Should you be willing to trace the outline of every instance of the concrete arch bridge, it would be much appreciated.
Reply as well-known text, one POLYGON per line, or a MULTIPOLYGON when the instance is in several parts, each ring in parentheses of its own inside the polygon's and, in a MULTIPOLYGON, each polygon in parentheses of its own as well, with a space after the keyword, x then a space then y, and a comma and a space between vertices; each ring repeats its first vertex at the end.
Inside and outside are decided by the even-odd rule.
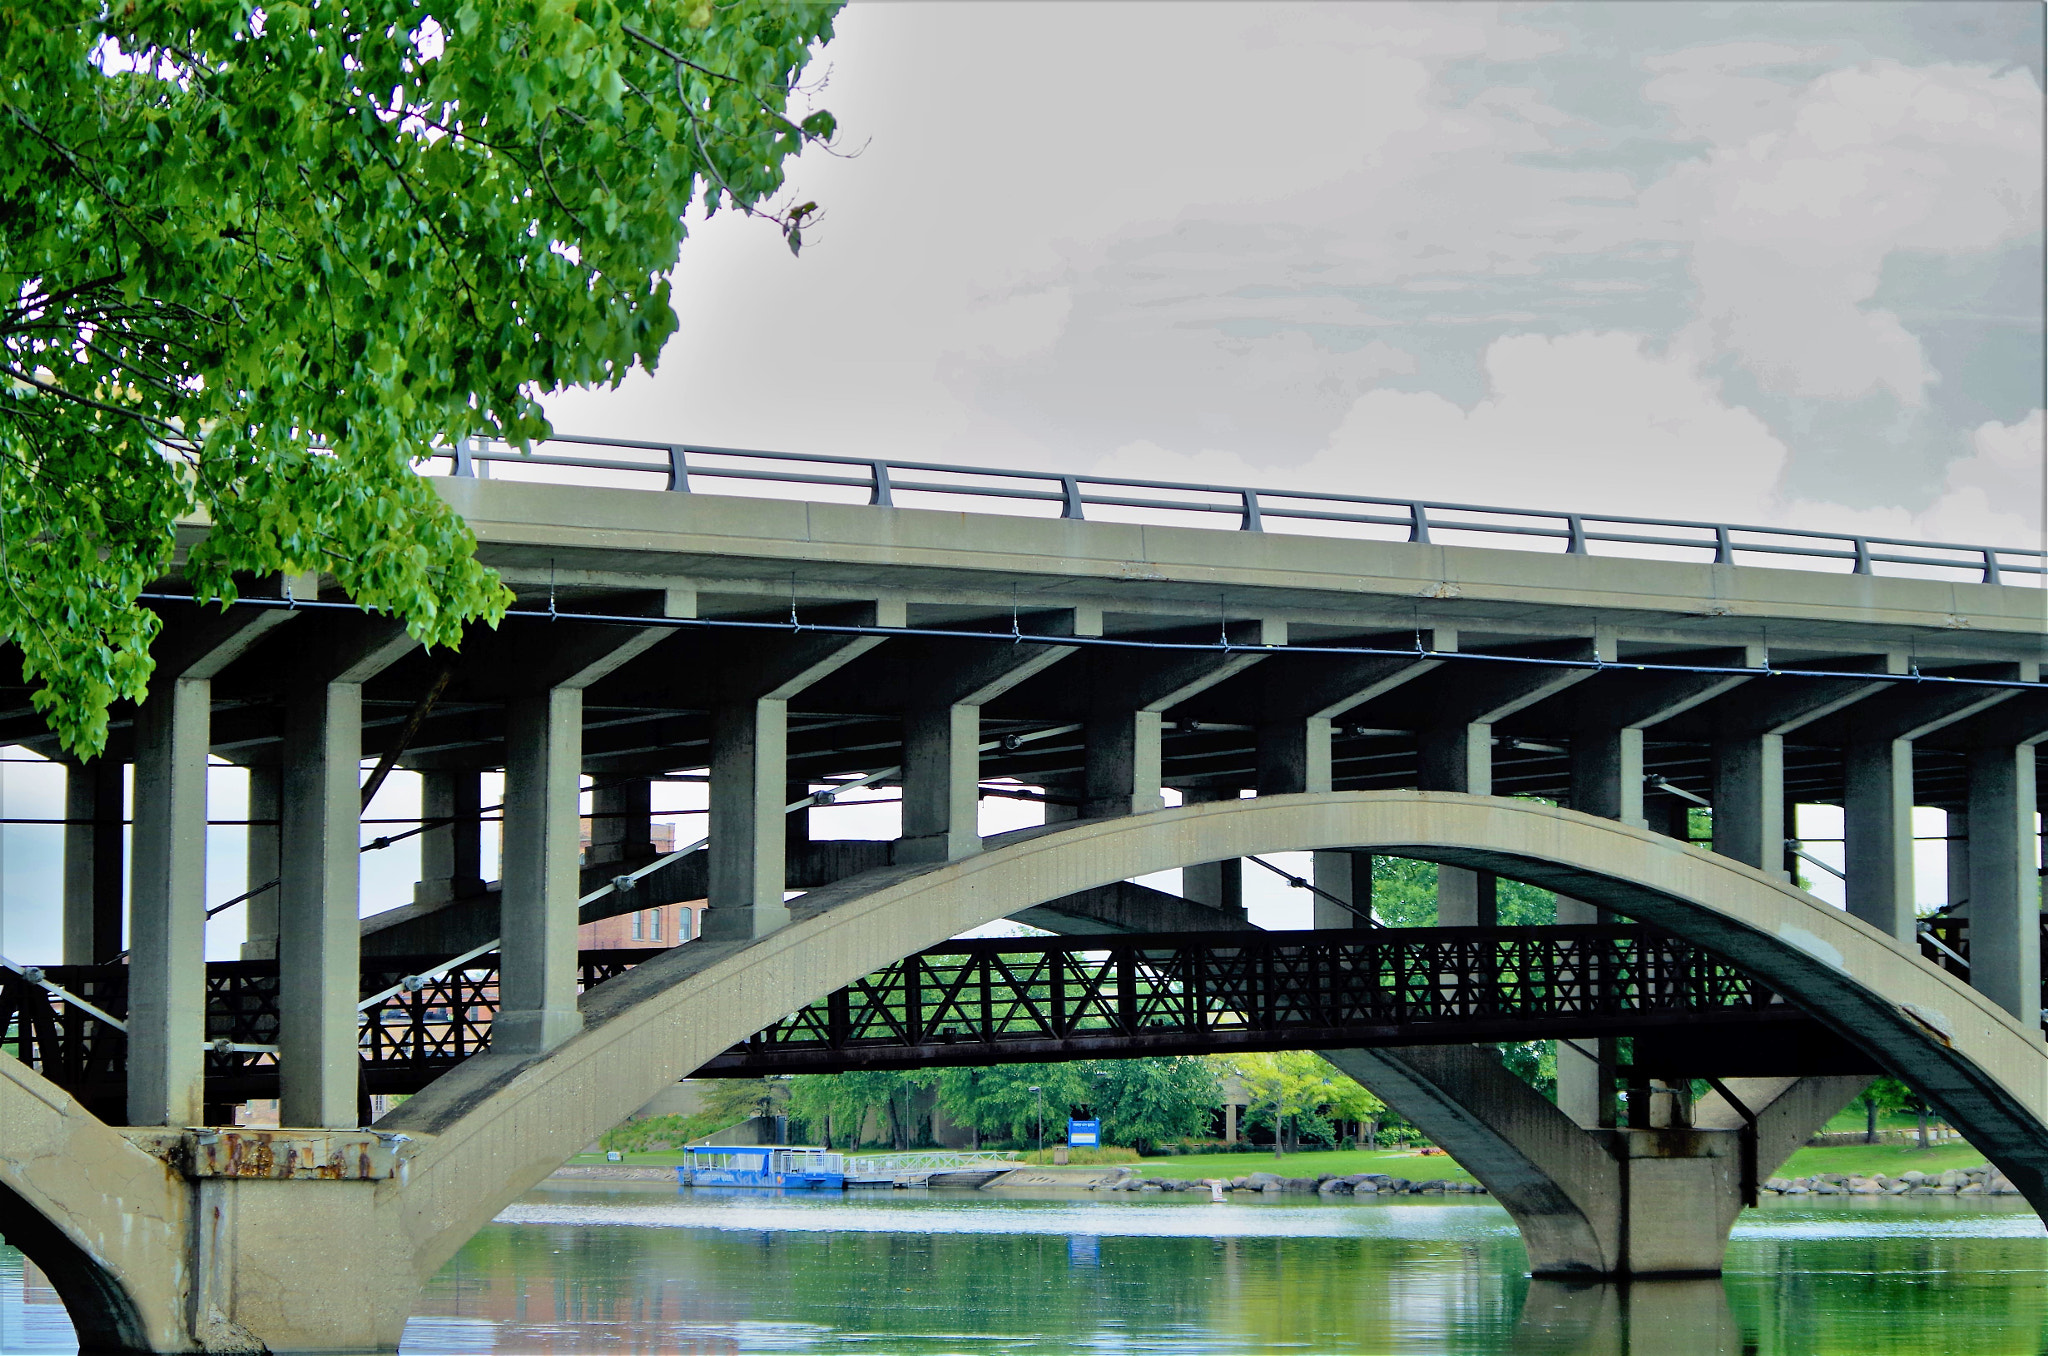
MULTIPOLYGON (((801 1008, 957 934, 1005 916, 1068 932, 1241 932, 1244 857, 1293 850, 1316 853, 1316 923, 1347 930, 1370 909, 1373 852, 1439 862, 1438 923, 1487 929, 1503 875, 1559 892, 1561 924, 1610 924, 1617 917, 1709 952, 1931 1096, 2037 1205, 2048 1201, 2048 1061, 2040 1032, 2038 748, 2047 735, 2040 592, 2018 553, 1812 538, 1801 557, 1763 557, 1745 528, 1603 524, 1573 513, 1521 543, 1541 550, 1445 544, 1497 529, 1483 511, 1053 480, 1058 519, 902 506, 944 471, 862 463, 871 504, 787 502, 678 492, 740 462, 657 448, 663 489, 540 487, 458 474, 443 483, 526 609, 455 656, 428 655, 303 579, 222 616, 156 591, 165 629, 151 699, 118 715, 101 765, 71 769, 63 961, 114 961, 126 940, 125 1095, 103 1117, 18 1060, 0 1061, 0 1222, 64 1293, 87 1350, 362 1351, 394 1348, 417 1287, 510 1199, 657 1091, 801 1008), (275 1066, 289 1132, 239 1135, 208 1105, 204 895, 209 756, 247 769, 250 844, 247 953, 279 971, 275 1066), (451 955, 489 943, 501 958, 491 1044, 369 1128, 357 1116, 360 972, 381 954, 451 955), (411 902, 361 918, 358 849, 366 762, 419 773, 421 878, 411 902), (704 934, 578 995, 577 923, 706 896, 704 934), (1950 893, 1937 939, 1966 962, 1924 958, 1914 892, 1914 809, 1946 811, 1950 893), (1844 820, 1846 910, 1796 887, 1797 805, 1839 805, 1844 820), (707 784, 708 846, 657 854, 650 830, 653 784, 675 776, 707 784), (830 838, 833 800, 855 783, 901 787, 901 834, 891 843, 830 838), (986 796, 1038 799, 1044 826, 983 839, 977 803, 986 796), (1234 529, 1088 521, 1106 505, 1161 515, 1176 494, 1234 529), (1311 538, 1269 530, 1285 511, 1407 540, 1311 538), (484 772, 503 770, 502 859, 486 879, 484 772), (1699 560, 1617 560, 1598 551, 1645 541, 1699 560), (123 860, 118 790, 134 766, 133 851, 123 860), (1140 876, 1179 870, 1178 897, 1129 887, 1140 876)), ((1629 1099, 1637 1125, 1610 1123, 1617 1105, 1600 1059, 1562 1062, 1557 1106, 1468 1046, 1381 1046, 1332 1055, 1470 1165, 1517 1217, 1536 1271, 1587 1276, 1711 1273, 1742 1184, 1854 1094, 1859 1077, 1743 1074, 1739 1041, 1695 1071, 1722 1089, 1677 1125, 1652 1096, 1629 1099)), ((21 699, 0 740, 54 752, 21 699)))

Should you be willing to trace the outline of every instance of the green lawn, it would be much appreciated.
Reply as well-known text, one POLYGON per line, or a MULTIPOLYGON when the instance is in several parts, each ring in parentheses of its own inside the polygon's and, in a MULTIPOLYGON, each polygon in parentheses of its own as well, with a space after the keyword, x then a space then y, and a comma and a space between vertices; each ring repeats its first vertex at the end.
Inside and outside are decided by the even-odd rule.
MULTIPOLYGON (((1290 1154, 1276 1160, 1269 1152, 1145 1159, 1139 1167, 1146 1176, 1188 1179, 1241 1176, 1260 1170, 1296 1177, 1374 1172, 1417 1180, 1471 1180, 1471 1175, 1446 1156, 1423 1157, 1411 1151, 1325 1151, 1290 1154)), ((1833 1173, 1898 1176, 1910 1170, 1932 1173, 1985 1163, 1983 1153, 1961 1143, 1921 1150, 1907 1145, 1853 1145, 1798 1149, 1776 1175, 1794 1177, 1833 1173)))
MULTIPOLYGON (((1135 1165, 1146 1176, 1193 1180, 1209 1177, 1231 1178, 1262 1170, 1296 1178, 1374 1172, 1417 1180, 1472 1180, 1471 1175, 1448 1157, 1400 1150, 1374 1151, 1306 1151, 1276 1158, 1269 1152, 1167 1157, 1143 1160, 1135 1165)), ((1984 1154, 1961 1143, 1921 1150, 1905 1144, 1852 1145, 1799 1149, 1776 1174, 1788 1178, 1834 1172, 1858 1175, 1884 1174, 1894 1178, 1912 1169, 1932 1173, 1984 1163, 1984 1154)), ((683 1160, 677 1151, 626 1152, 624 1166, 675 1166, 683 1160)), ((605 1165, 608 1161, 602 1153, 574 1155, 568 1165, 605 1165)))
POLYGON ((1953 1168, 1978 1166, 1986 1162, 1985 1155, 1962 1141, 1921 1150, 1911 1145, 1886 1144, 1813 1147, 1798 1149, 1776 1175, 1787 1177, 1811 1176, 1826 1173, 1898 1176, 1912 1169, 1935 1174, 1953 1168))
POLYGON ((1263 1170, 1290 1177, 1338 1176, 1362 1173, 1378 1173, 1420 1181, 1433 1180, 1472 1181, 1471 1175, 1445 1155, 1424 1156, 1407 1150, 1366 1151, 1342 1150, 1292 1153, 1277 1158, 1269 1152, 1182 1156, 1146 1159, 1138 1166, 1146 1176, 1183 1179, 1232 1178, 1263 1170))

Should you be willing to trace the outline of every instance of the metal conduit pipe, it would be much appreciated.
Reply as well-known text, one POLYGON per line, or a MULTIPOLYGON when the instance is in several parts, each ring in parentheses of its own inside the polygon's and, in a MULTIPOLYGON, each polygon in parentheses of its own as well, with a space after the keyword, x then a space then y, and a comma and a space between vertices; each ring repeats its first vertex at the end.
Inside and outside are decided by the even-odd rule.
MULTIPOLYGON (((1622 671, 1773 678, 1847 679, 1865 682, 1967 686, 2001 690, 2045 691, 2048 683, 2006 679, 1875 672, 1591 660, 1393 647, 1239 644, 1225 638, 1216 642, 1179 642, 1110 637, 1063 636, 926 628, 708 618, 687 618, 512 609, 505 617, 651 629, 740 630, 775 633, 887 638, 930 638, 1183 653, 1392 657, 1452 662, 1489 663, 1600 671, 1622 671)), ((232 605, 284 610, 305 609, 361 611, 355 603, 238 597, 232 605)), ((190 595, 143 593, 142 601, 194 603, 190 595)))

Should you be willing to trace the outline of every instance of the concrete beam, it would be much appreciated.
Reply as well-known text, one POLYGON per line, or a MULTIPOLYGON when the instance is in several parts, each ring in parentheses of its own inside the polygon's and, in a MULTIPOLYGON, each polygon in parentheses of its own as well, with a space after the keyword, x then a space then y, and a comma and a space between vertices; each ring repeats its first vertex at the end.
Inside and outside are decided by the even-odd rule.
POLYGON ((158 651, 149 694, 136 711, 130 910, 128 1117, 133 1125, 188 1125, 203 1123, 204 958, 208 756, 212 679, 274 629, 300 614, 276 610, 241 610, 196 618, 158 651))
MULTIPOLYGON (((1243 861, 1235 858, 1187 866, 1182 872, 1182 893, 1189 902, 1241 920, 1246 916, 1243 895, 1243 861)), ((1183 804, 1207 803, 1240 799, 1240 793, 1235 787, 1187 787, 1182 792, 1183 804)))
MULTIPOLYGON (((1627 681, 1616 681, 1617 675, 1602 675, 1573 689, 1570 746, 1572 803, 1583 811, 1635 825, 1647 825, 1644 798, 1644 731, 1736 689, 1751 679, 1738 676, 1682 674, 1630 674, 1627 681)), ((1751 667, 1761 662, 1761 647, 1751 651, 1717 652, 1701 657, 1701 663, 1751 667)))
POLYGON ((577 909, 582 691, 560 685, 507 705, 507 758, 502 829, 503 854, 500 987, 502 1007, 493 1025, 493 1045, 530 1056, 550 1050, 572 1036, 583 1025, 577 1006, 577 909))
MULTIPOLYGON (((760 637, 735 649, 718 678, 718 704, 713 708, 708 833, 710 840, 709 904, 703 920, 705 938, 723 940, 762 936, 786 924, 789 914, 782 901, 785 875, 788 701, 804 689, 883 643, 883 637, 802 634, 788 637, 760 637)), ((844 614, 851 624, 901 628, 907 618, 901 600, 882 600, 844 614)))
MULTIPOLYGON (((1787 734, 1885 690, 1889 683, 1804 678, 1794 683, 1752 683, 1716 701, 1713 712, 1713 799, 1715 814, 1714 850, 1750 865, 1791 877, 1785 866, 1784 740, 1787 734)), ((1868 665, 1879 672, 1905 673, 1908 661, 1903 654, 1888 654, 1868 665)), ((1846 669, 1851 660, 1829 666, 1846 669)))
POLYGON ((363 684, 417 646, 400 623, 367 616, 320 628, 298 652, 296 670, 288 680, 281 784, 276 949, 279 962, 280 1123, 291 1126, 342 1128, 358 1125, 358 1031, 355 1008, 359 995, 359 846, 363 684))
POLYGON ((1970 972, 1972 985, 2030 1029, 2037 1028, 2041 1013, 2041 899, 2035 747, 2026 744, 1988 747, 1971 752, 1968 761, 1970 972))
MULTIPOLYGON (((440 822, 420 834, 420 879, 415 885, 414 902, 421 905, 443 905, 460 898, 484 893, 481 851, 481 772, 471 769, 430 769, 420 772, 423 819, 440 822)), ((495 916, 489 927, 496 928, 495 916)))
POLYGON ((1913 745, 1908 739, 1858 741, 1844 751, 1845 898, 1849 912, 1888 934, 1910 942, 1916 930, 1913 821, 1914 789, 1913 745))
MULTIPOLYGON (((1153 655, 1118 652, 1095 656, 1087 685, 1082 817, 1144 813, 1160 809, 1162 713, 1241 673, 1268 657, 1261 653, 1230 655, 1153 655)), ((1250 643, 1275 647, 1286 643, 1285 623, 1261 620, 1250 643)))
MULTIPOLYGON (((911 673, 911 704, 904 717, 902 839, 898 854, 901 861, 955 860, 980 850, 978 819, 982 706, 1078 652, 1075 647, 1005 645, 977 647, 963 654, 960 647, 924 642, 913 647, 905 659, 911 673)), ((1037 634, 1100 634, 1100 615, 1091 610, 1034 620, 1037 634)))
POLYGON ((247 766, 247 816, 252 821, 247 827, 244 857, 244 891, 258 891, 242 905, 246 922, 242 959, 276 959, 279 929, 279 886, 282 869, 281 837, 284 774, 281 766, 266 762, 247 766))
POLYGON ((66 965, 109 964, 122 950, 125 919, 124 882, 124 764, 103 757, 84 764, 67 764, 64 848, 63 955, 66 965))

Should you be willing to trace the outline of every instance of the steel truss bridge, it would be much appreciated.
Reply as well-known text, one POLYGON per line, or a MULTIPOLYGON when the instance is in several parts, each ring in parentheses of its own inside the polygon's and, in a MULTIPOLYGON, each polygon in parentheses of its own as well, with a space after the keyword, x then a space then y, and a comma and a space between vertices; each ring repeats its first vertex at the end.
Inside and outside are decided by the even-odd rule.
MULTIPOLYGON (((1696 1047, 1711 1045, 1716 1073, 1855 1072, 1870 1066, 1815 1022, 1745 973, 1699 948, 1638 924, 1282 931, 959 940, 909 956, 809 1005, 701 1067, 698 1077, 729 1077, 1152 1055, 1637 1036, 1637 1069, 1681 1076, 1696 1047)), ((361 1086, 364 1093, 412 1093, 488 1047, 499 997, 496 953, 447 969, 435 957, 383 958, 362 972, 361 1086)), ((30 978, 0 970, 0 1045, 89 1105, 117 1102, 125 1086, 126 1034, 100 1016, 127 1017, 126 966, 51 967, 30 978)), ((261 960, 208 964, 207 1101, 215 1106, 277 1096, 278 964, 261 960)), ((662 949, 583 951, 579 986, 590 989, 664 953, 662 949)))

